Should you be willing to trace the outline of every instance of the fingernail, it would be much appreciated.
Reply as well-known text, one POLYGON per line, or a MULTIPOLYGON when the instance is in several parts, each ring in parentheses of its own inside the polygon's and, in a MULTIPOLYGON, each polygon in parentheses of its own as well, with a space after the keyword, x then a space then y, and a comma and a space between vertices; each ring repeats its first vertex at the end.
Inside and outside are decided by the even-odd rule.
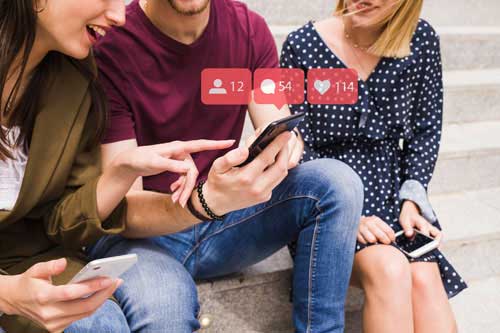
POLYGON ((118 279, 117 286, 117 288, 121 286, 123 284, 124 280, 120 279, 118 279))

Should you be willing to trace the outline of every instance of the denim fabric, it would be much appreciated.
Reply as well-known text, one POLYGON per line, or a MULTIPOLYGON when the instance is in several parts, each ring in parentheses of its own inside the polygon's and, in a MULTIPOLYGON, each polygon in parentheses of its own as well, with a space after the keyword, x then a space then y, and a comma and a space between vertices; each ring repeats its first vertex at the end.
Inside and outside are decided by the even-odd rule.
POLYGON ((65 333, 85 333, 89 332, 112 333, 131 333, 126 319, 119 305, 109 299, 91 316, 76 322, 64 330, 65 333))
MULTIPOLYGON (((294 311, 293 318, 296 331, 312 333, 344 332, 344 305, 352 267, 358 223, 360 219, 363 199, 363 186, 358 176, 345 164, 335 160, 325 159, 304 163, 290 171, 288 177, 274 190, 271 200, 265 203, 231 213, 222 221, 201 223, 183 232, 149 239, 155 244, 154 255, 139 256, 139 262, 146 266, 146 271, 137 267, 124 276, 125 283, 115 295, 124 307, 149 309, 150 313, 138 314, 134 311, 124 311, 130 324, 136 328, 149 328, 141 332, 150 332, 149 327, 156 327, 153 320, 159 320, 165 328, 164 332, 190 333, 200 328, 196 318, 199 309, 194 280, 218 277, 239 271, 268 257, 292 241, 297 240, 297 253, 294 261, 293 292, 294 311), (157 316, 153 304, 160 306, 163 317, 157 316), (140 326, 135 323, 139 320, 146 323, 140 326), (169 262, 162 266, 162 261, 169 262), (159 267, 153 267, 155 262, 159 267)), ((100 240, 90 251, 92 257, 97 258, 134 252, 139 241, 128 240, 118 236, 109 236, 100 240)))

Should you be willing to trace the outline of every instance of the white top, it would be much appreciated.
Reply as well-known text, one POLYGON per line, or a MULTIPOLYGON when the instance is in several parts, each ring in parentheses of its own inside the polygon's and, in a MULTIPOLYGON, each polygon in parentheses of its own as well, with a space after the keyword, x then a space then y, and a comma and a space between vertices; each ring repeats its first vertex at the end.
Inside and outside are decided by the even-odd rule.
MULTIPOLYGON (((7 210, 9 211, 13 209, 19 195, 24 175, 28 158, 22 147, 17 147, 19 148, 11 149, 12 159, 7 159, 4 161, 0 160, 0 210, 7 210)), ((9 132, 7 138, 12 145, 18 137, 20 132, 19 127, 14 127, 9 132)))

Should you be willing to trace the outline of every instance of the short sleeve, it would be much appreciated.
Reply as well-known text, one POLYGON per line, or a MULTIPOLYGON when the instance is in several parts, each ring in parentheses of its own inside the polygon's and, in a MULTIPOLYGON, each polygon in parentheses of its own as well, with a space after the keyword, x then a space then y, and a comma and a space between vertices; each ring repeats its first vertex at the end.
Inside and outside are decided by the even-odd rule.
POLYGON ((107 128, 102 142, 104 144, 136 138, 134 117, 129 103, 127 99, 128 81, 122 68, 115 63, 110 43, 103 43, 98 46, 95 51, 95 56, 99 72, 99 81, 103 88, 107 98, 108 116, 107 128))
POLYGON ((279 63, 278 54, 274 38, 264 18, 255 13, 251 13, 250 23, 251 31, 251 46, 252 57, 251 70, 253 71, 259 68, 275 68, 279 67, 279 63))

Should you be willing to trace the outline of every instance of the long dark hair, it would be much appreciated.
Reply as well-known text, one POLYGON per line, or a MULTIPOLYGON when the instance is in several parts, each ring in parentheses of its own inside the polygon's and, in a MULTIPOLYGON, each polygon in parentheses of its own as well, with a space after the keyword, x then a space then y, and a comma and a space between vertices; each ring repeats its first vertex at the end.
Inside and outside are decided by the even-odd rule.
POLYGON ((6 124, 7 129, 17 125, 20 129, 20 134, 16 142, 9 144, 7 137, 9 129, 5 130, 0 126, 0 161, 12 157, 8 148, 23 146, 26 150, 30 143, 36 117, 40 108, 41 98, 50 84, 47 84, 58 72, 65 58, 74 65, 89 82, 89 91, 92 102, 91 112, 95 112, 97 121, 90 145, 98 144, 106 125, 106 104, 104 92, 98 83, 96 72, 89 61, 79 61, 58 52, 50 52, 34 70, 28 84, 24 90, 29 93, 21 95, 17 103, 14 103, 18 95, 29 57, 35 41, 37 28, 37 17, 36 0, 0 0, 0 92, 3 96, 9 73, 15 72, 17 76, 12 91, 8 92, 7 99, 4 107, 0 109, 0 124, 6 124), (19 62, 19 68, 16 72, 11 69, 19 62), (14 107, 9 109, 9 104, 14 107))

